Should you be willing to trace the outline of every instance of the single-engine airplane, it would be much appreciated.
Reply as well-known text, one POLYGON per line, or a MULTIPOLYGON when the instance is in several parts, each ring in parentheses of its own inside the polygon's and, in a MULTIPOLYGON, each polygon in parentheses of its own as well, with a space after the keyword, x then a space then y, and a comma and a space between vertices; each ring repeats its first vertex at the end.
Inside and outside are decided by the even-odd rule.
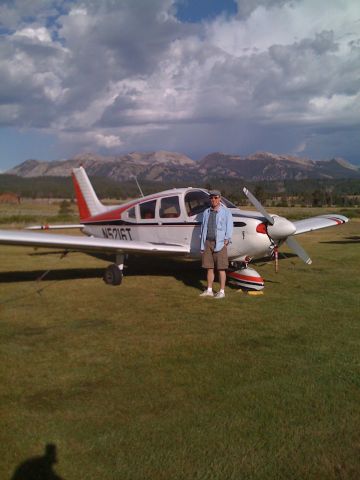
MULTIPOLYGON (((200 249, 200 228, 203 212, 209 205, 209 192, 205 189, 189 187, 172 189, 149 195, 115 206, 105 206, 98 198, 83 167, 73 169, 72 174, 80 217, 80 225, 52 225, 29 227, 33 229, 79 228, 86 236, 33 232, 28 229, 19 231, 0 230, 0 244, 53 248, 59 248, 65 252, 80 251, 100 258, 109 257, 114 259, 113 263, 106 268, 103 278, 106 284, 117 285, 122 282, 124 263, 128 255, 138 254, 199 260, 201 256, 200 249)), ((311 259, 293 236, 322 228, 343 224, 349 220, 345 216, 337 214, 321 215, 298 221, 290 221, 283 217, 268 213, 263 206, 248 189, 244 188, 244 193, 257 211, 240 210, 223 196, 221 202, 232 211, 234 226, 232 241, 228 248, 228 254, 232 267, 228 272, 228 280, 245 289, 261 290, 264 286, 263 278, 253 269, 248 267, 250 260, 273 256, 277 261, 278 247, 285 242, 305 263, 310 264, 311 259)))

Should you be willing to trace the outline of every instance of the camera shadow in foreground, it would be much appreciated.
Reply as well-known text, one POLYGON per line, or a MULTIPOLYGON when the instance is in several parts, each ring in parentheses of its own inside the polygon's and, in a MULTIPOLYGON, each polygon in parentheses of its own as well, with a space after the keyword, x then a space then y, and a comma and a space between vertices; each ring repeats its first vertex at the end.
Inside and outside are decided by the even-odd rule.
POLYGON ((57 462, 57 450, 55 444, 47 444, 43 455, 30 458, 21 463, 15 470, 10 480, 65 480, 54 471, 54 466, 57 462))

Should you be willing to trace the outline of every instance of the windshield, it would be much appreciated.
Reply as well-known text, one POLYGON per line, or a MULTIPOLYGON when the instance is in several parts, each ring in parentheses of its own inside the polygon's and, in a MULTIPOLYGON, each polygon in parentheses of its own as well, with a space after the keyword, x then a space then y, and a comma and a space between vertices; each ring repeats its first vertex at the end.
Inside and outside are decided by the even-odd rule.
POLYGON ((203 212, 207 208, 208 208, 210 204, 209 200, 209 196, 206 192, 200 191, 192 191, 188 192, 185 196, 185 203, 186 209, 188 216, 192 216, 203 212))
POLYGON ((228 208, 237 208, 233 203, 224 197, 221 197, 221 203, 222 203, 228 208))
MULTIPOLYGON (((192 216, 201 213, 210 206, 209 194, 206 192, 198 190, 199 191, 192 191, 188 192, 185 196, 185 203, 186 209, 188 216, 192 216)), ((237 208, 234 204, 224 197, 221 197, 221 202, 228 208, 237 208)))

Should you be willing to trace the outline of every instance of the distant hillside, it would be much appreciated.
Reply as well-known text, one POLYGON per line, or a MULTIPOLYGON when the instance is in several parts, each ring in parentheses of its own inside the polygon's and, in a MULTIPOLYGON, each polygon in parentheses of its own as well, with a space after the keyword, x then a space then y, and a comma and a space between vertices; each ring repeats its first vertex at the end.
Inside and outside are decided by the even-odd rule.
MULTIPOLYGON (((29 177, 27 178, 14 175, 4 174, 0 174, 0 195, 9 193, 19 195, 17 196, 28 198, 62 198, 73 199, 75 195, 74 187, 71 177, 54 177, 50 176, 38 177, 29 177)), ((90 176, 90 180, 99 198, 104 199, 111 198, 118 199, 135 198, 139 196, 139 190, 134 179, 123 182, 118 182, 106 177, 96 177, 90 176)), ((147 194, 153 193, 159 191, 159 182, 141 181, 141 189, 147 194)), ((161 185, 165 188, 171 188, 175 185, 161 185)))
POLYGON ((152 181, 163 181, 171 178, 171 180, 192 178, 197 170, 197 163, 184 155, 172 152, 158 151, 159 152, 143 153, 135 152, 119 156, 100 156, 89 153, 76 155, 74 158, 62 161, 56 161, 42 162, 35 160, 28 160, 16 167, 6 172, 8 174, 17 175, 23 177, 39 177, 49 176, 66 177, 70 176, 73 168, 82 165, 90 176, 107 177, 117 181, 126 181, 131 179, 134 175, 141 179, 152 181))
POLYGON ((72 168, 83 165, 89 175, 109 178, 115 181, 129 181, 135 174, 139 180, 157 182, 180 182, 184 183, 204 181, 217 178, 239 179, 249 181, 269 181, 286 180, 360 178, 360 169, 341 158, 337 158, 326 161, 318 161, 287 155, 278 155, 266 152, 260 152, 247 156, 233 155, 221 153, 212 153, 204 157, 201 161, 197 162, 182 154, 163 151, 145 153, 137 152, 116 156, 100 156, 89 153, 78 155, 70 160, 42 162, 35 160, 28 160, 5 173, 25 177, 42 177, 49 176, 66 177, 70 176, 72 168))
POLYGON ((286 155, 277 155, 266 152, 260 152, 249 156, 231 155, 216 153, 211 154, 202 159, 199 166, 200 172, 207 176, 210 173, 223 177, 241 178, 246 180, 257 181, 288 180, 318 179, 325 178, 333 179, 338 178, 360 178, 360 169, 353 165, 342 159, 334 159, 327 161, 316 162, 312 160, 286 155))

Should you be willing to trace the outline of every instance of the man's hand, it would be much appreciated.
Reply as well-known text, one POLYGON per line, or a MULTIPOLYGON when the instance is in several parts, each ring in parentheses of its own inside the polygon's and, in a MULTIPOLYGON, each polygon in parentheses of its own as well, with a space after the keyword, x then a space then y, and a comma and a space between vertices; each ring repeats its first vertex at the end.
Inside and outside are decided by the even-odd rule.
POLYGON ((227 246, 228 246, 229 242, 229 240, 224 240, 224 245, 227 246))

